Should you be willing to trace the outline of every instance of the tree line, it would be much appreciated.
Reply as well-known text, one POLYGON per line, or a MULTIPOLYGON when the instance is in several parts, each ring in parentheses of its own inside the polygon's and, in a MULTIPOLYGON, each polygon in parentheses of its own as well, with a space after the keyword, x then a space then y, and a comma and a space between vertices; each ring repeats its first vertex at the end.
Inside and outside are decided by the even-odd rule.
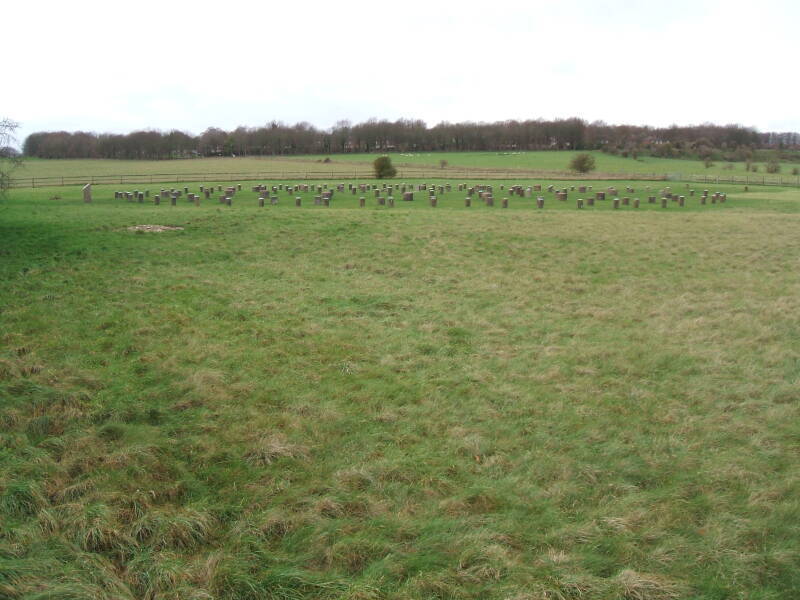
POLYGON ((765 149, 788 151, 800 149, 800 133, 765 133, 739 125, 720 125, 708 124, 659 128, 647 126, 614 125, 571 118, 552 120, 505 121, 490 123, 441 123, 430 127, 420 120, 402 119, 395 121, 373 119, 357 124, 342 120, 329 129, 320 129, 306 122, 290 125, 275 121, 260 127, 238 127, 231 131, 210 127, 197 136, 181 131, 142 130, 126 134, 54 131, 32 133, 24 142, 23 153, 29 157, 55 158, 163 159, 216 156, 285 156, 289 155, 388 152, 575 150, 600 150, 634 156, 644 153, 667 157, 694 157, 723 160, 750 160, 756 151, 765 149))

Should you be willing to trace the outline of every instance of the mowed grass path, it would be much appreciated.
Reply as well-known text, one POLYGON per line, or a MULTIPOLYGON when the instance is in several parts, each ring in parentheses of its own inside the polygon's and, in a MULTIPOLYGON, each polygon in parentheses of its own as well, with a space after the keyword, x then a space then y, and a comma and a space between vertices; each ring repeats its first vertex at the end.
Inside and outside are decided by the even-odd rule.
POLYGON ((551 200, 541 212, 519 199, 510 209, 464 208, 462 194, 447 196, 436 210, 419 200, 390 209, 356 209, 352 196, 335 195, 333 208, 293 207, 283 193, 280 206, 257 209, 251 192, 238 194, 231 209, 212 203, 157 207, 107 199, 114 188, 97 188, 93 205, 82 204, 79 189, 17 191, 0 208, 0 596, 7 598, 374 598, 789 599, 800 589, 800 419, 800 280, 799 195, 781 190, 737 192, 723 205, 666 209, 582 210, 551 200), (184 231, 136 235, 125 228, 145 223, 183 225, 184 231))

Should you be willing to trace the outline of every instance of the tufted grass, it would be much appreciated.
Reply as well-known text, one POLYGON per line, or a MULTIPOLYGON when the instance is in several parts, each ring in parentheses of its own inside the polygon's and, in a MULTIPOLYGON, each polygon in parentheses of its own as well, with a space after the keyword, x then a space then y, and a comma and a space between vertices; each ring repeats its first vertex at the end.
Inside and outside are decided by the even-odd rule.
POLYGON ((463 194, 451 192, 433 210, 420 198, 393 208, 357 208, 356 196, 338 193, 330 209, 314 206, 309 193, 298 210, 284 192, 277 207, 258 208, 252 192, 237 193, 231 209, 210 201, 173 207, 113 201, 113 188, 96 187, 94 204, 84 205, 76 188, 15 191, 0 207, 0 598, 428 599, 433 598, 562 599, 793 598, 800 587, 800 419, 800 290, 799 193, 792 190, 719 186, 730 194, 727 204, 611 209, 609 201, 581 211, 548 195, 544 211, 516 198, 509 209, 463 206, 463 194), (182 231, 136 234, 125 229, 134 224, 180 224, 182 231))

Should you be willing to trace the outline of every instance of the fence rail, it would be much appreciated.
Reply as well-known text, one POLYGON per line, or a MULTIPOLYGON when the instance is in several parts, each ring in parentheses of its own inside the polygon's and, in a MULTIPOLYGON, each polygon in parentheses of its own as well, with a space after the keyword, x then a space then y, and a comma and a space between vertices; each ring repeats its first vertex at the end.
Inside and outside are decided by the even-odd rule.
MULTIPOLYGON (((38 177, 17 177, 10 180, 10 188, 30 188, 92 184, 101 185, 138 185, 162 183, 215 182, 294 180, 329 180, 376 179, 372 169, 353 169, 352 171, 342 170, 318 170, 314 171, 280 170, 257 172, 121 174, 101 175, 81 175, 38 177)), ((448 179, 452 180, 499 179, 514 179, 599 180, 636 180, 653 181, 664 180, 711 184, 724 184, 800 186, 800 176, 762 175, 729 176, 723 175, 705 175, 674 173, 665 174, 621 173, 603 173, 577 174, 573 172, 494 169, 456 168, 435 169, 427 168, 399 167, 396 179, 448 179)))
MULTIPOLYGON (((293 180, 333 180, 376 179, 373 169, 353 169, 352 171, 344 170, 320 170, 314 171, 280 170, 256 172, 228 172, 128 174, 53 176, 47 177, 13 177, 10 183, 12 188, 30 188, 92 184, 101 185, 137 185, 161 183, 217 182, 293 180)), ((658 174, 602 173, 594 173, 590 175, 581 175, 571 172, 549 171, 531 171, 498 169, 450 168, 441 169, 400 167, 395 179, 448 179, 452 180, 549 178, 563 180, 599 179, 610 180, 664 180, 667 176, 658 174)))
POLYGON ((684 175, 680 173, 674 173, 667 176, 669 180, 693 182, 700 183, 759 185, 792 186, 800 186, 800 176, 790 176, 790 177, 774 174, 756 175, 750 174, 742 176, 728 175, 698 175, 696 174, 684 175))

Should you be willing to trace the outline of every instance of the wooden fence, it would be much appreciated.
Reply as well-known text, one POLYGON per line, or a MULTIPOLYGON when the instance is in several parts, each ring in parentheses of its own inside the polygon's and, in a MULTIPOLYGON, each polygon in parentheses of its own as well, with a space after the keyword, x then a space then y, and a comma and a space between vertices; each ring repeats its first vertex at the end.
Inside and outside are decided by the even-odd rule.
MULTIPOLYGON (((213 182, 267 181, 286 180, 290 181, 313 180, 343 181, 376 179, 372 168, 356 168, 352 170, 321 170, 311 171, 279 170, 256 172, 227 172, 130 174, 53 176, 49 177, 15 177, 11 179, 11 188, 30 188, 92 184, 121 186, 163 183, 213 182)), ((466 180, 514 180, 537 179, 574 180, 665 180, 666 176, 662 174, 599 173, 577 174, 573 172, 545 171, 503 170, 498 169, 452 168, 439 169, 429 168, 399 167, 395 180, 433 179, 466 180)))
POLYGON ((800 176, 784 176, 777 174, 767 174, 761 175, 751 174, 738 176, 732 175, 710 175, 706 174, 702 175, 693 174, 671 173, 667 175, 667 179, 673 181, 680 181, 711 184, 730 184, 753 185, 797 186, 800 186, 800 176))
MULTIPOLYGON (((573 172, 551 171, 444 168, 446 169, 400 167, 394 180, 414 179, 485 180, 512 180, 539 179, 562 180, 589 180, 656 181, 661 180, 680 181, 707 184, 723 184, 800 186, 800 176, 762 175, 749 174, 740 176, 728 175, 705 175, 674 173, 665 174, 621 173, 601 173, 577 174, 573 172)), ((92 184, 126 186, 165 183, 209 182, 326 180, 330 181, 375 179, 374 171, 368 168, 358 168, 351 170, 322 170, 310 171, 280 170, 257 172, 126 174, 103 175, 82 175, 39 177, 16 177, 11 179, 11 188, 30 188, 92 184)))

